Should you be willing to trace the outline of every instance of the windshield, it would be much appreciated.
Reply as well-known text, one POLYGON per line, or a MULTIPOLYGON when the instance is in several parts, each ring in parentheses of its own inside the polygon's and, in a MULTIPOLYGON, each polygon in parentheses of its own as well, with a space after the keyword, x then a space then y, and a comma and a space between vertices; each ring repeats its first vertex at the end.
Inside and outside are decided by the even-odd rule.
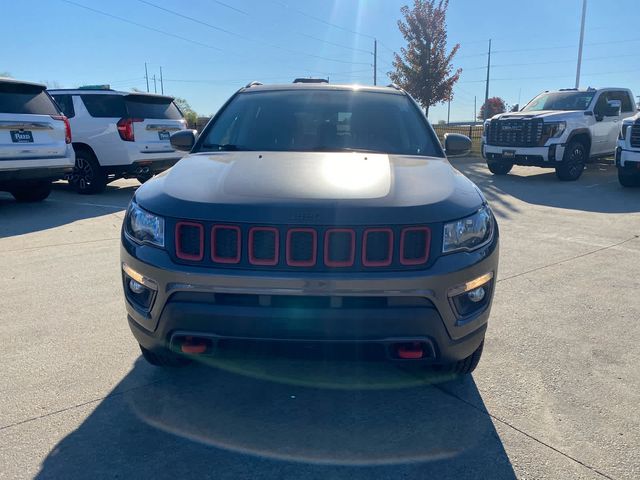
POLYGON ((553 92, 540 94, 525 106, 522 111, 562 110, 567 111, 576 110, 586 110, 589 106, 596 92, 570 92, 566 92, 553 92))
POLYGON ((125 99, 126 109, 130 117, 137 118, 164 119, 171 119, 178 120, 183 118, 179 110, 173 102, 171 98, 161 97, 156 97, 141 95, 128 95, 125 99))
POLYGON ((404 95, 346 90, 324 90, 302 89, 298 90, 264 91, 241 93, 226 107, 209 131, 201 145, 200 151, 225 150, 300 151, 365 151, 407 155, 440 156, 435 137, 430 132, 424 119, 409 98, 404 95))

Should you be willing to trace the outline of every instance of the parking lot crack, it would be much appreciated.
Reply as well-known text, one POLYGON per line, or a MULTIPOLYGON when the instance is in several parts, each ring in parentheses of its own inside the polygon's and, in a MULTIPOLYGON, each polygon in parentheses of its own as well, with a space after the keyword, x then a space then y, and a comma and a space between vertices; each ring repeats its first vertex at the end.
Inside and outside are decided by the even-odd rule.
POLYGON ((603 478, 610 480, 615 480, 614 478, 592 466, 570 455, 529 433, 501 418, 491 413, 485 408, 479 408, 475 403, 470 402, 441 386, 435 385, 435 387, 443 393, 459 401, 481 413, 487 415, 492 419, 521 434, 541 445, 584 467, 603 478))
POLYGON ((541 270, 566 263, 610 249, 615 248, 634 240, 640 238, 640 235, 633 235, 633 236, 617 243, 602 247, 577 255, 554 262, 522 272, 498 279, 497 282, 501 282, 522 276, 541 270))

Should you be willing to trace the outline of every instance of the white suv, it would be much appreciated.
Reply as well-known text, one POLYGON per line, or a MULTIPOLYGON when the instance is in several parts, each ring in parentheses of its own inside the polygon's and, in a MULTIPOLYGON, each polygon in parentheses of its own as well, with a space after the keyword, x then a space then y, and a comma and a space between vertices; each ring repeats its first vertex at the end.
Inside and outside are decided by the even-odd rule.
POLYGON ((484 123, 482 155, 486 160, 490 171, 497 175, 506 175, 515 164, 520 165, 554 168, 559 179, 566 181, 577 180, 581 175, 587 161, 591 158, 613 155, 622 119, 635 115, 636 108, 632 91, 622 88, 589 89, 566 89, 544 92, 533 99, 521 111, 496 115, 484 123))
POLYGON ((184 154, 173 149, 169 141, 170 133, 187 128, 181 112, 174 102, 172 97, 150 94, 121 92, 108 89, 87 89, 65 90, 58 89, 49 91, 70 121, 76 158, 75 167, 69 180, 79 193, 98 193, 105 189, 106 184, 119 178, 136 178, 142 183, 174 165, 184 154))
POLYGON ((39 201, 44 199, 50 194, 52 181, 61 179, 72 170, 74 163, 74 153, 71 144, 71 134, 68 121, 61 113, 57 105, 48 94, 44 85, 5 78, 0 78, 0 190, 10 192, 17 201, 39 201))
POLYGON ((621 185, 627 187, 636 187, 640 186, 640 113, 624 120, 619 134, 615 157, 618 174, 618 178, 621 185))

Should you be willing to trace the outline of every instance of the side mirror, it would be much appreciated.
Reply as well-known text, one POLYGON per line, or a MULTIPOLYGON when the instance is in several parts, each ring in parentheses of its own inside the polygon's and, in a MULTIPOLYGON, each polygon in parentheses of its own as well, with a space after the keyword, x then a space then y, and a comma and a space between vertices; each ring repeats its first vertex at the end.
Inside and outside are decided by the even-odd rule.
POLYGON ((193 147, 195 143, 197 131, 188 129, 178 131, 172 134, 170 138, 170 143, 173 148, 177 150, 184 151, 190 151, 193 147))
POLYGON ((471 150, 472 144, 471 140, 466 136, 461 134, 451 133, 446 133, 444 136, 445 151, 447 156, 451 156, 462 155, 467 153, 471 150))

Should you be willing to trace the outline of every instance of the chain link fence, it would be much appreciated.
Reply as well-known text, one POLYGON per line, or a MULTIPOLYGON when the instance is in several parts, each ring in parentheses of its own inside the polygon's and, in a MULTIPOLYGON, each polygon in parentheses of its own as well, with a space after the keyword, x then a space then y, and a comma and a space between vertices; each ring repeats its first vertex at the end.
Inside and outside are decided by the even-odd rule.
POLYGON ((480 154, 482 132, 483 128, 482 125, 461 125, 435 124, 433 127, 441 143, 444 145, 444 135, 447 133, 458 133, 469 137, 472 141, 472 152, 480 154))

